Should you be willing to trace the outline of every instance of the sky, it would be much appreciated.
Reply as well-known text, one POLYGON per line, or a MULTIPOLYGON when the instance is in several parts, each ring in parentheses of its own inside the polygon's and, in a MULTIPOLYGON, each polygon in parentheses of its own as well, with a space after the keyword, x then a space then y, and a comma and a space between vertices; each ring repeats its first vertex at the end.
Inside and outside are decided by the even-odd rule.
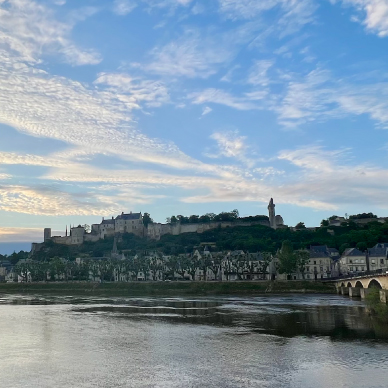
POLYGON ((124 212, 148 212, 155 221, 162 222, 173 214, 189 215, 238 209, 241 216, 267 213, 269 198, 274 197, 276 211, 290 227, 302 220, 308 226, 315 226, 328 216, 370 212, 387 217, 388 161, 388 0, 0 0, 0 243, 42 241, 44 227, 51 227, 56 234, 63 234, 67 224, 91 224, 124 212))

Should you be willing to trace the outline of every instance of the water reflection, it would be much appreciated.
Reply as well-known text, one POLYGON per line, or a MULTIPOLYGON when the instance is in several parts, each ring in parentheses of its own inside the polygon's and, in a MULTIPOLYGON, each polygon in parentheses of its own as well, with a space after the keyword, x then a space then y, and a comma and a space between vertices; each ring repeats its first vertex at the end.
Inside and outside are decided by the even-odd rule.
MULTIPOLYGON (((328 336, 334 340, 351 339, 375 339, 388 340, 388 325, 381 324, 370 317, 367 313, 364 304, 338 298, 336 304, 308 304, 304 298, 298 297, 290 300, 280 297, 266 297, 264 298, 239 299, 199 300, 155 299, 134 299, 123 305, 123 301, 115 301, 115 303, 80 307, 73 307, 74 312, 89 314, 104 314, 108 317, 136 320, 162 320, 172 323, 200 324, 237 327, 244 330, 244 334, 252 332, 288 337, 301 336, 328 336)), ((236 335, 242 335, 242 331, 237 331, 236 335)))
POLYGON ((95 298, 49 297, 37 295, 33 296, 0 296, 0 380, 2 388, 101 387, 218 387, 222 388, 249 387, 289 388, 363 387, 386 388, 386 377, 388 373, 388 327, 377 325, 366 313, 362 302, 336 296, 281 295, 246 298, 95 298))

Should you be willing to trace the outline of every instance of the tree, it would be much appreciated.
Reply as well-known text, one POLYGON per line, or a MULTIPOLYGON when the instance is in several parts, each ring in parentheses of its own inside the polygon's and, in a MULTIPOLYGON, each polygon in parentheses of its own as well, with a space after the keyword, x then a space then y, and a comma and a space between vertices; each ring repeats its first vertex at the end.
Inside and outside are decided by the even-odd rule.
POLYGON ((328 227, 329 225, 329 221, 327 220, 322 220, 320 226, 323 227, 328 227))
POLYGON ((295 229, 299 230, 302 229, 306 229, 306 227, 304 223, 305 222, 299 222, 295 227, 295 229))
POLYGON ((343 243, 339 248, 339 253, 342 255, 344 251, 348 248, 350 248, 350 244, 348 243, 343 243))
POLYGON ((191 215, 189 218, 189 222, 192 223, 198 223, 199 221, 199 216, 197 215, 191 215))
POLYGON ((236 255, 232 261, 233 268, 235 269, 238 279, 241 280, 244 272, 247 268, 247 261, 245 255, 246 254, 238 254, 240 255, 236 255))
POLYGON ((310 255, 309 251, 305 250, 297 250, 293 253, 296 257, 297 267, 299 271, 300 272, 301 272, 303 280, 305 277, 305 273, 304 275, 305 269, 305 265, 309 262, 310 256, 310 255))
POLYGON ((15 267, 15 273, 21 277, 23 282, 27 282, 29 281, 30 269, 31 266, 29 262, 21 262, 23 263, 18 263, 15 267))
POLYGON ((366 242, 358 242, 356 246, 357 249, 363 252, 367 250, 368 247, 366 242))
POLYGON ((149 263, 149 269, 151 273, 152 278, 154 281, 158 280, 158 274, 160 274, 162 272, 163 268, 163 266, 160 260, 157 256, 154 256, 150 258, 149 263))
POLYGON ((89 233, 91 229, 90 225, 86 224, 82 225, 82 226, 85 230, 86 233, 89 233))
POLYGON ((218 280, 218 274, 221 269, 221 260, 219 256, 213 258, 209 266, 209 269, 213 272, 215 280, 218 280))
POLYGON ((201 264, 201 263, 197 255, 193 255, 190 259, 187 264, 187 273, 191 275, 191 278, 194 282, 196 274, 196 273, 199 268, 200 268, 201 264))
POLYGON ((143 218, 143 225, 147 228, 149 224, 152 224, 154 222, 152 218, 151 218, 149 213, 144 213, 143 218))
POLYGON ((287 240, 283 241, 281 249, 278 251, 277 256, 279 260, 279 271, 280 273, 284 273, 288 275, 290 275, 294 272, 296 272, 298 266, 297 257, 294 253, 293 247, 291 242, 287 240))
POLYGON ((259 271, 262 275, 262 279, 265 279, 265 276, 267 272, 268 267, 271 262, 273 258, 271 253, 269 252, 262 252, 261 255, 261 259, 259 262, 259 268, 258 266, 259 271))

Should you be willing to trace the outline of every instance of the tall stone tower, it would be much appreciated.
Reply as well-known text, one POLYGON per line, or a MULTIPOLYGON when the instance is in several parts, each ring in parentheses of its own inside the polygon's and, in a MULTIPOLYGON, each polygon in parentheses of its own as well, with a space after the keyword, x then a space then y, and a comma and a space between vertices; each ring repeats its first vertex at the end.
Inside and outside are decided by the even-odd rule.
POLYGON ((276 220, 275 209, 275 205, 273 201, 273 198, 271 198, 268 206, 269 216, 270 227, 274 229, 276 229, 276 220))
POLYGON ((51 228, 44 228, 44 242, 48 241, 51 237, 51 228))

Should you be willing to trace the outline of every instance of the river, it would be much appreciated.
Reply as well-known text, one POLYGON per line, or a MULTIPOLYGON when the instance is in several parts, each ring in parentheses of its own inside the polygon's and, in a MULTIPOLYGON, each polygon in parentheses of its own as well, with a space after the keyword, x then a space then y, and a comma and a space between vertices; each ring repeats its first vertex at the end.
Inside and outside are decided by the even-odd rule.
POLYGON ((0 388, 51 387, 71 388, 86 387, 223 387, 319 388, 328 387, 355 387, 386 388, 388 384, 388 327, 372 321, 366 313, 363 302, 332 295, 275 295, 258 297, 172 298, 91 298, 0 295, 0 388))

